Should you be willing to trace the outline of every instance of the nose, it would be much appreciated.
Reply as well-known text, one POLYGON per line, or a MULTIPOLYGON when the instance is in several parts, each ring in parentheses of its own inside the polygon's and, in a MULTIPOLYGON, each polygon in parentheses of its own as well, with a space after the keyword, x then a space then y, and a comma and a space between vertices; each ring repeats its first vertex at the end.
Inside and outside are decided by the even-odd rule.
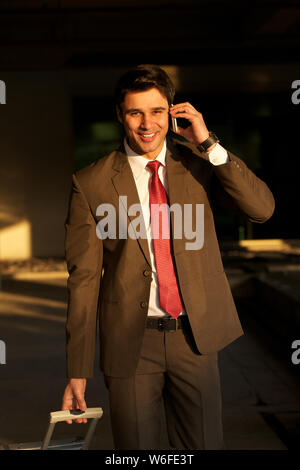
POLYGON ((144 113, 142 119, 141 123, 141 127, 144 129, 150 129, 152 125, 152 121, 151 116, 145 113, 145 115, 144 113))

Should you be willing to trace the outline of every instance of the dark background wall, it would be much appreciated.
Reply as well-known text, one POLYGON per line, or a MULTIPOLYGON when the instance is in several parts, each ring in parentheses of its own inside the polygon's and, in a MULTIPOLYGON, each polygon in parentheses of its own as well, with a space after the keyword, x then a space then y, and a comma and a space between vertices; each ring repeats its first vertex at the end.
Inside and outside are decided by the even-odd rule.
POLYGON ((113 87, 118 76, 130 66, 140 63, 158 63, 169 72, 177 87, 176 102, 187 100, 203 113, 209 128, 216 132, 224 145, 239 156, 268 183, 276 198, 276 211, 272 219, 263 225, 250 225, 219 209, 215 215, 220 239, 235 240, 242 238, 300 238, 297 220, 299 193, 299 121, 300 105, 292 103, 292 82, 300 78, 300 7, 298 1, 185 1, 82 0, 52 1, 0 1, 0 79, 6 83, 6 104, 0 107, 0 259, 36 256, 63 256, 64 221, 66 214, 72 171, 100 157, 116 146, 120 138, 120 129, 116 123, 112 99, 113 87))

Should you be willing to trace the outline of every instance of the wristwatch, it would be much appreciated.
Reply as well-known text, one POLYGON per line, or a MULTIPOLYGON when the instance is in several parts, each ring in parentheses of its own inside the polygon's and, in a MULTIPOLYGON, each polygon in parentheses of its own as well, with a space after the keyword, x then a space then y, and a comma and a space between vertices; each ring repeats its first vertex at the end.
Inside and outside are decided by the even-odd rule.
POLYGON ((205 152, 209 147, 215 143, 218 143, 219 141, 218 137, 214 134, 215 133, 210 132, 209 133, 210 136, 204 141, 200 144, 198 144, 198 147, 200 151, 205 152))

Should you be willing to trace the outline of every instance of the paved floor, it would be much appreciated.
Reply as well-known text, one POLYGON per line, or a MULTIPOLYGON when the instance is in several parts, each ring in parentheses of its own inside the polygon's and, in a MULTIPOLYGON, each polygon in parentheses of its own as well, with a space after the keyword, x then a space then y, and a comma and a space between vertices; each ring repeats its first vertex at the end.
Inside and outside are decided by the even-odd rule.
MULTIPOLYGON (((0 391, 0 444, 23 442, 40 441, 46 430, 49 411, 60 410, 62 392, 66 383, 65 374, 65 332, 64 328, 66 309, 66 278, 63 273, 35 273, 22 279, 9 281, 3 281, 0 293, 0 340, 4 341, 6 346, 6 364, 0 365, 1 386, 0 391)), ((289 346, 278 347, 271 334, 258 324, 251 312, 256 307, 248 303, 240 308, 241 318, 246 334, 219 353, 222 384, 224 427, 226 447, 230 450, 283 450, 295 448, 300 444, 299 426, 300 422, 300 385, 298 369, 291 364, 289 346)), ((95 378, 88 381, 87 396, 88 406, 102 406, 104 414, 98 425, 91 447, 93 449, 113 449, 108 407, 108 395, 96 359, 95 378)), ((83 434, 86 429, 85 425, 68 425, 64 423, 56 426, 55 437, 59 439, 83 434)))

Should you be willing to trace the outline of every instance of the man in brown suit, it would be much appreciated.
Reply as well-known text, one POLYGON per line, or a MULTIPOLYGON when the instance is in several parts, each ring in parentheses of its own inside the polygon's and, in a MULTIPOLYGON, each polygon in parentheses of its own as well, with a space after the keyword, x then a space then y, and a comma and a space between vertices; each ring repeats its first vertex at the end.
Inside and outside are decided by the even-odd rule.
POLYGON ((174 87, 168 75, 158 66, 137 66, 120 78, 116 88, 116 107, 118 118, 124 127, 126 137, 120 148, 74 174, 72 191, 66 227, 66 259, 69 272, 68 287, 69 296, 67 326, 67 371, 69 380, 64 393, 62 409, 86 408, 84 397, 86 379, 93 376, 97 317, 98 312, 100 334, 101 366, 109 392, 112 430, 116 449, 160 449, 163 406, 171 446, 178 449, 223 449, 221 397, 217 352, 243 334, 222 263, 211 208, 211 201, 215 198, 253 222, 261 223, 270 218, 274 210, 274 199, 266 184, 254 175, 244 162, 223 147, 214 134, 208 131, 202 115, 189 102, 173 105, 174 87), (161 239, 154 244, 152 212, 150 218, 149 197, 156 197, 152 185, 155 177, 161 197, 167 196, 170 209, 169 227, 171 235, 167 269, 160 263, 158 247, 161 239), (186 118, 190 125, 176 131, 185 141, 167 136, 170 118, 186 118), (179 291, 179 317, 171 315, 162 300, 166 293, 169 304, 176 303, 171 284, 179 291), (178 213, 183 216, 186 230, 180 231, 178 213), (155 161, 156 177, 148 164, 155 161), (134 218, 136 206, 140 208, 138 220, 134 218))

